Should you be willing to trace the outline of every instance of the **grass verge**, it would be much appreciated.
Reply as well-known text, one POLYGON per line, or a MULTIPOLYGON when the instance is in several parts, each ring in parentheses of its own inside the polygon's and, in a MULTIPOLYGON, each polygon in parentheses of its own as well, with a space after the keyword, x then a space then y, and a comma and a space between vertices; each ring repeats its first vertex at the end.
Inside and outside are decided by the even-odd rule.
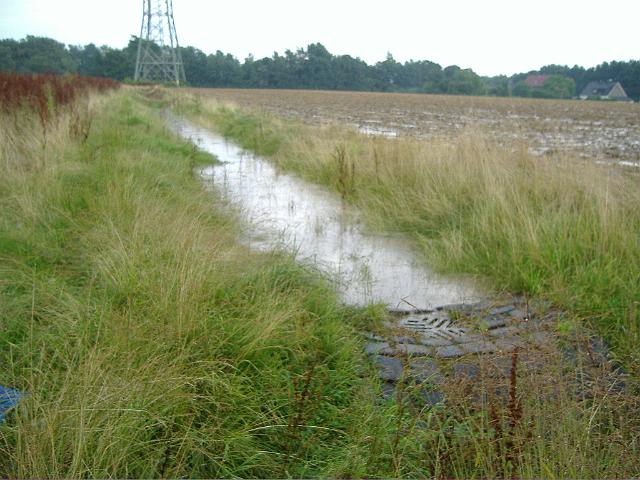
POLYGON ((565 328, 571 328, 571 323, 585 321, 594 326, 612 343, 619 358, 637 377, 640 373, 640 357, 637 347, 640 341, 640 207, 639 177, 565 156, 535 158, 522 146, 509 150, 499 147, 479 132, 467 131, 453 142, 437 139, 388 139, 363 135, 343 126, 310 127, 281 120, 257 111, 242 110, 207 99, 206 95, 184 96, 175 100, 175 108, 203 124, 215 128, 244 147, 271 158, 278 166, 333 189, 362 210, 373 228, 403 232, 419 243, 430 264, 444 271, 476 274, 488 278, 496 290, 518 292, 548 300, 572 315, 565 328))
POLYGON ((557 387, 554 395, 523 394, 523 407, 514 423, 514 414, 499 408, 492 414, 465 401, 464 393, 449 407, 416 409, 407 399, 420 392, 413 385, 399 390, 394 401, 380 402, 356 329, 376 312, 353 311, 337 304, 332 288, 310 269, 296 264, 285 254, 256 254, 237 244, 235 219, 219 209, 215 196, 205 192, 192 172, 195 164, 214 161, 167 133, 157 111, 147 107, 128 91, 90 100, 88 107, 93 117, 87 138, 70 135, 71 116, 59 116, 43 136, 37 120, 0 127, 0 358, 0 382, 27 393, 25 399, 0 427, 0 477, 423 477, 629 477, 638 473, 637 411, 604 395, 583 404, 557 387))
POLYGON ((16 416, 0 429, 0 477, 197 477, 318 475, 344 455, 345 438, 353 420, 354 406, 364 385, 359 344, 347 319, 354 316, 338 306, 328 284, 284 255, 256 255, 235 243, 235 220, 218 210, 192 173, 194 163, 214 161, 166 133, 159 116, 125 95, 94 101, 95 120, 86 143, 71 141, 65 117, 48 127, 46 145, 40 143, 35 121, 30 139, 3 137, 3 175, 0 184, 0 340, 0 379, 28 394, 16 416))

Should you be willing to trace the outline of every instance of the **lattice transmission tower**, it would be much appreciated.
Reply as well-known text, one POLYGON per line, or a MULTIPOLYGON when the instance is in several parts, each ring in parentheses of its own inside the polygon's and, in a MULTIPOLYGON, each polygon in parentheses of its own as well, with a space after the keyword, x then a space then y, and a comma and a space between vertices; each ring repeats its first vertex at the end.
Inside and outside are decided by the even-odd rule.
POLYGON ((181 58, 173 14, 172 0, 143 0, 143 16, 139 40, 134 80, 139 81, 175 83, 177 86, 186 81, 183 64, 181 58))

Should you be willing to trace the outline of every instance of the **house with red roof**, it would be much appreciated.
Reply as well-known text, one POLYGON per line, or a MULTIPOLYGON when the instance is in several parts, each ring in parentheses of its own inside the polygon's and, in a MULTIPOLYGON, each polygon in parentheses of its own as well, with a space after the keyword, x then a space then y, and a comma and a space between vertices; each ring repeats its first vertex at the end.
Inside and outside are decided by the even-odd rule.
POLYGON ((549 75, 528 75, 524 81, 526 85, 533 89, 542 88, 547 79, 551 76, 549 75))

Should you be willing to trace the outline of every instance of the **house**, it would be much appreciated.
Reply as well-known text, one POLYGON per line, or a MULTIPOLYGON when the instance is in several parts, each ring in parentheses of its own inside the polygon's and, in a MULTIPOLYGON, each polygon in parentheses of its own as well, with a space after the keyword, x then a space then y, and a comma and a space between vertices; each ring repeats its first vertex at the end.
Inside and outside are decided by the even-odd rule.
POLYGON ((524 84, 528 86, 533 89, 542 88, 544 84, 549 77, 549 75, 528 75, 524 81, 524 84))
POLYGON ((628 100, 628 96, 620 83, 612 80, 606 81, 595 81, 589 82, 580 94, 580 98, 584 100, 590 98, 609 100, 628 100))

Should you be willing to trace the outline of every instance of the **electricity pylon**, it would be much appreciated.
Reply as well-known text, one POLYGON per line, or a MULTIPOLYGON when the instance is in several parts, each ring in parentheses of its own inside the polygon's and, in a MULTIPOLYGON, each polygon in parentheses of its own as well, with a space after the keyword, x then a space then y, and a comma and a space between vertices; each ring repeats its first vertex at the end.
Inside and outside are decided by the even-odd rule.
POLYGON ((183 64, 181 58, 173 14, 172 0, 143 0, 143 16, 139 40, 134 80, 139 81, 175 83, 177 86, 186 81, 183 64))

